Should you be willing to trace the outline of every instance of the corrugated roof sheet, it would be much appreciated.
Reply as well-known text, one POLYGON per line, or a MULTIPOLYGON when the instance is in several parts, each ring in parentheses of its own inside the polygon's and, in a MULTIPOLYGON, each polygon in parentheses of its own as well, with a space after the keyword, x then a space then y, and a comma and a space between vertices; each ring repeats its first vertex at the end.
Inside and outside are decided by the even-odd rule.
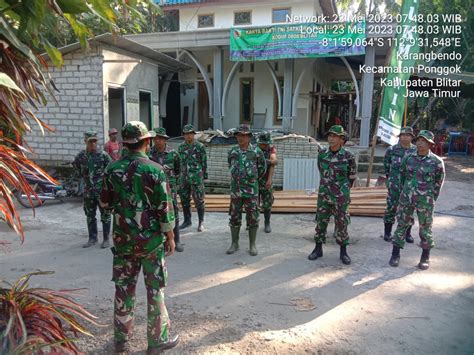
POLYGON ((200 3, 204 1, 202 0, 155 0, 155 4, 156 3, 162 6, 177 5, 185 4, 200 3))

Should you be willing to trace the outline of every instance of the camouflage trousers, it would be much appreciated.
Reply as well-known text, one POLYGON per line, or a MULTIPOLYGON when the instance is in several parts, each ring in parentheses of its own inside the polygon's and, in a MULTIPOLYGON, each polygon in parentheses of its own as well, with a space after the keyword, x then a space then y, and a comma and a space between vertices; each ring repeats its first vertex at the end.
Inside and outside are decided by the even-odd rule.
POLYGON ((389 223, 393 224, 395 221, 396 214, 399 201, 401 192, 399 186, 399 181, 394 182, 389 178, 386 183, 388 191, 386 202, 387 206, 384 212, 384 223, 389 223))
POLYGON ((258 197, 256 196, 248 198, 236 197, 231 197, 229 212, 230 219, 229 226, 234 227, 240 227, 242 222, 242 213, 245 209, 247 226, 251 227, 253 226, 258 227, 259 222, 258 201, 258 197))
POLYGON ((102 223, 109 223, 111 220, 111 213, 99 206, 99 199, 98 195, 93 197, 84 197, 84 202, 83 207, 87 220, 88 226, 90 223, 97 224, 96 213, 98 207, 99 209, 102 223))
POLYGON ((177 193, 174 191, 171 192, 171 193, 173 201, 173 206, 175 217, 175 225, 179 225, 179 208, 177 198, 177 193))
POLYGON ((419 203, 414 204, 403 204, 398 207, 397 216, 397 227, 393 237, 393 244, 403 249, 405 242, 405 237, 407 229, 414 224, 414 213, 417 213, 419 224, 419 234, 421 241, 419 245, 422 249, 431 249, 434 245, 434 241, 432 233, 432 229, 434 208, 433 204, 419 203))
POLYGON ((190 184, 186 182, 180 185, 179 194, 181 202, 183 209, 191 207, 191 196, 196 208, 202 207, 203 209, 205 206, 205 191, 204 184, 190 184))
POLYGON ((135 303, 136 298, 135 293, 138 278, 142 265, 147 296, 147 338, 149 347, 157 346, 168 341, 169 337, 170 322, 164 300, 164 294, 163 287, 165 287, 167 278, 167 271, 165 265, 164 252, 164 248, 162 247, 157 250, 143 257, 136 257, 132 255, 120 255, 114 253, 113 266, 113 276, 112 280, 115 284, 114 321, 114 337, 115 341, 128 341, 133 328, 135 303))
POLYGON ((316 221, 315 234, 314 238, 316 243, 326 243, 326 236, 327 228, 331 215, 334 215, 335 227, 335 236, 337 244, 342 245, 349 245, 349 238, 347 228, 350 223, 349 206, 349 201, 341 204, 333 203, 318 197, 318 201, 316 217, 316 221))
POLYGON ((271 210, 274 201, 273 188, 272 186, 270 189, 260 188, 259 191, 259 201, 260 211, 262 212, 266 210, 271 210))

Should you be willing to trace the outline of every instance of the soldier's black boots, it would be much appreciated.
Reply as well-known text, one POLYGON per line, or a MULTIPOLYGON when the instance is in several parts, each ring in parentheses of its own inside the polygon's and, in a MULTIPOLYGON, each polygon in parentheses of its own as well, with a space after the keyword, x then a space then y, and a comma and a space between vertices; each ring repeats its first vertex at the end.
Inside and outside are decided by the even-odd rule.
POLYGON ((97 233, 98 235, 97 228, 97 221, 92 222, 88 223, 88 233, 89 237, 88 242, 83 245, 83 248, 87 248, 92 246, 96 244, 97 242, 97 233))
POLYGON ((319 257, 322 257, 323 255, 322 243, 316 243, 316 245, 314 249, 308 257, 309 260, 315 260, 319 257))
POLYGON ((249 229, 249 253, 251 256, 255 256, 259 254, 258 253, 256 246, 256 238, 257 234, 258 226, 250 226, 249 229))
POLYGON ((430 249, 423 249, 419 264, 418 263, 418 268, 421 270, 427 270, 429 267, 429 261, 430 253, 430 249))
POLYGON ((188 227, 192 225, 191 218, 191 208, 189 207, 183 207, 183 214, 184 218, 183 222, 179 227, 179 229, 183 229, 188 227))
POLYGON ((400 258, 400 247, 393 245, 392 254, 391 258, 389 262, 390 266, 394 267, 398 267, 400 258))
POLYGON ((205 210, 204 206, 197 208, 198 218, 199 223, 198 226, 197 230, 198 232, 202 232, 204 229, 203 223, 204 221, 204 216, 205 210))
POLYGON ((391 223, 384 223, 384 234, 383 239, 388 242, 392 241, 391 233, 393 224, 391 223))
POLYGON ((264 213, 264 232, 267 233, 271 233, 270 219, 271 215, 271 210, 265 210, 264 213))
POLYGON ((410 226, 407 230, 405 236, 405 241, 408 243, 414 243, 414 239, 411 234, 412 226, 410 226))
POLYGON ((176 224, 173 231, 174 232, 175 250, 178 252, 183 252, 184 248, 180 242, 180 230, 179 225, 177 222, 176 224))
POLYGON ((131 348, 130 343, 127 341, 119 341, 121 342, 116 341, 115 344, 115 353, 118 354, 125 354, 130 353, 132 349, 131 348))
POLYGON ((111 228, 111 222, 101 224, 103 225, 103 241, 101 245, 101 248, 105 249, 110 247, 109 237, 111 228))
POLYGON ((348 265, 352 264, 351 263, 351 260, 347 253, 347 246, 345 245, 341 245, 340 248, 340 258, 343 264, 348 265))
POLYGON ((164 350, 168 350, 173 348, 178 344, 179 340, 179 335, 176 335, 172 337, 170 336, 169 340, 165 343, 163 343, 155 347, 148 347, 147 350, 147 355, 162 354, 164 350))
POLYGON ((230 226, 232 242, 230 248, 228 249, 226 253, 228 254, 232 254, 239 250, 239 237, 240 227, 230 226))

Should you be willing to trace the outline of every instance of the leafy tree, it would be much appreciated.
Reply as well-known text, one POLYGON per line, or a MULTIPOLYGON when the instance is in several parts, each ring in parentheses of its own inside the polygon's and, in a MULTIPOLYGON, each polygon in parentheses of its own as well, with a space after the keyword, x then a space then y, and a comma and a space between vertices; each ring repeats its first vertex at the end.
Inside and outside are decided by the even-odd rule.
MULTIPOLYGON (((20 218, 12 199, 14 190, 21 191, 30 197, 36 194, 23 177, 23 173, 27 172, 44 179, 54 182, 43 170, 28 158, 29 148, 23 136, 36 125, 42 130, 55 130, 36 117, 35 112, 38 106, 47 104, 47 94, 53 95, 53 85, 49 78, 47 64, 38 53, 47 52, 53 63, 60 67, 63 63, 62 56, 48 34, 59 33, 61 28, 69 29, 86 49, 88 45, 87 39, 94 33, 83 21, 87 18, 114 33, 120 33, 119 23, 141 24, 145 21, 138 9, 142 5, 150 9, 155 5, 149 0, 0 0, 0 219, 13 229, 20 236, 23 243, 24 235, 20 218)), ((75 337, 78 333, 90 334, 77 321, 78 317, 93 323, 94 318, 70 298, 67 291, 55 291, 28 287, 28 280, 33 275, 26 275, 13 284, 6 288, 0 285, 0 353, 24 353, 33 352, 45 346, 55 353, 76 353, 80 351, 72 344, 73 338, 68 334, 71 329, 75 337)))

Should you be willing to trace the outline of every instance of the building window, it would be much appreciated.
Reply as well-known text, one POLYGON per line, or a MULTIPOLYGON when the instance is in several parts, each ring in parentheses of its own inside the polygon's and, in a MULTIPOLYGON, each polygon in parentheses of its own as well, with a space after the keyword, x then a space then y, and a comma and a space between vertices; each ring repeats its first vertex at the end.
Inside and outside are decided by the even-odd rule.
POLYGON ((287 16, 291 16, 291 8, 275 8, 277 9, 272 9, 272 23, 283 23, 287 22, 287 16))
POLYGON ((214 14, 201 14, 203 15, 198 15, 198 28, 203 28, 214 27, 214 14))
POLYGON ((234 25, 250 25, 251 23, 251 11, 240 11, 234 13, 234 25))

